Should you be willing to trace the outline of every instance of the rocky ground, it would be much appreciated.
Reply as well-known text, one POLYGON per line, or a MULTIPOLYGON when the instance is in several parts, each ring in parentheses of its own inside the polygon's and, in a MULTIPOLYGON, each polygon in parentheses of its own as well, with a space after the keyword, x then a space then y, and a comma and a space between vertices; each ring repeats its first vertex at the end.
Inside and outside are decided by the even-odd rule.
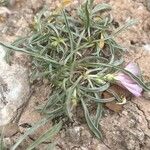
MULTIPOLYGON (((83 120, 82 125, 79 121, 66 129, 62 130, 60 134, 56 138, 58 150, 150 150, 150 101, 146 95, 146 98, 134 98, 125 104, 122 112, 116 113, 107 109, 105 110, 104 115, 100 123, 104 137, 102 141, 95 139, 90 133, 83 120)), ((120 43, 127 48, 126 61, 133 60, 139 63, 144 77, 146 80, 150 80, 150 5, 150 1, 148 0, 95 0, 96 3, 103 2, 109 3, 112 7, 111 15, 114 17, 115 26, 119 26, 130 19, 137 19, 138 23, 128 30, 119 35, 116 39, 120 43)), ((18 96, 23 95, 25 100, 19 103, 18 108, 14 107, 16 104, 10 102, 12 108, 17 109, 17 119, 11 118, 12 123, 6 126, 5 133, 5 142, 8 148, 15 143, 16 139, 29 127, 42 117, 41 115, 34 110, 34 108, 45 101, 50 90, 50 85, 46 80, 42 81, 38 81, 30 88, 30 92, 28 92, 29 85, 27 82, 28 78, 26 74, 18 71, 18 68, 25 70, 30 67, 30 62, 28 58, 22 54, 18 53, 12 58, 12 66, 7 68, 5 73, 0 71, 0 84, 2 84, 1 77, 9 79, 8 83, 13 83, 11 78, 11 74, 15 74, 14 78, 22 77, 19 82, 24 90, 18 92, 19 94, 14 98, 18 99, 18 96), (21 116, 18 114, 22 112, 21 116)), ((30 32, 30 28, 32 24, 34 15, 45 6, 53 9, 59 5, 59 1, 47 0, 15 0, 7 8, 1 7, 0 10, 0 41, 8 42, 12 42, 19 36, 25 35, 30 32)), ((26 149, 26 146, 33 141, 43 132, 51 126, 49 122, 47 125, 39 129, 38 132, 28 138, 19 148, 21 150, 26 149)), ((45 150, 48 143, 44 143, 36 149, 45 150)), ((0 67, 3 66, 2 56, 0 58, 0 67)), ((76 5, 82 1, 80 0, 72 2, 76 5)), ((75 7, 71 5, 70 10, 71 10, 75 7)))

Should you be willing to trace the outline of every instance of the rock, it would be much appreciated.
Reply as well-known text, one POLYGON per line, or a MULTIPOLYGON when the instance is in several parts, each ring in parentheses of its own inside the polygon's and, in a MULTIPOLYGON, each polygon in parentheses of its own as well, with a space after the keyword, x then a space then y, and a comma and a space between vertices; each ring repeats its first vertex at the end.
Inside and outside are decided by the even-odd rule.
POLYGON ((69 142, 76 144, 79 144, 81 141, 81 135, 80 137, 82 128, 83 127, 77 126, 72 128, 67 129, 66 133, 66 137, 67 137, 69 142))
POLYGON ((0 88, 0 126, 5 125, 9 123, 15 119, 16 115, 18 115, 17 110, 21 108, 26 101, 27 101, 29 93, 29 85, 28 80, 27 69, 18 64, 15 64, 11 66, 7 64, 4 58, 6 53, 5 49, 1 46, 0 47, 0 88))
MULTIPOLYGON (((41 113, 36 110, 35 109, 40 106, 38 105, 44 104, 46 103, 47 95, 49 94, 50 90, 50 85, 41 85, 40 80, 39 83, 37 82, 35 86, 35 88, 33 88, 34 91, 30 99, 30 105, 27 106, 24 110, 24 111, 21 116, 19 122, 18 122, 21 133, 24 133, 27 129, 31 127, 37 122, 45 117, 45 116, 41 114, 41 113)), ((31 135, 29 136, 33 139, 36 139, 47 131, 52 127, 52 122, 50 121, 49 120, 46 124, 40 127, 31 135)))
MULTIPOLYGON (((25 118, 27 114, 25 114, 23 113, 20 119, 19 124, 19 128, 22 133, 26 133, 24 132, 31 127, 37 122, 40 120, 42 120, 44 116, 41 115, 36 111, 32 112, 33 113, 29 112, 29 113, 31 116, 32 117, 28 116, 28 118, 25 118), (25 119, 27 120, 22 120, 25 119), (26 122, 23 122, 24 121, 26 122)), ((48 121, 48 122, 37 129, 34 133, 29 135, 30 138, 34 140, 35 140, 40 137, 40 136, 48 131, 52 126, 52 125, 51 121, 48 121)), ((50 142, 49 138, 48 140, 44 141, 46 142, 50 142)))
POLYGON ((119 149, 121 150, 125 149, 132 150, 140 150, 142 146, 144 148, 148 146, 147 144, 145 145, 146 142, 150 140, 148 133, 150 132, 149 125, 149 101, 147 101, 139 98, 137 99, 132 100, 134 101, 130 101, 125 105, 124 106, 124 111, 118 115, 119 114, 111 114, 106 117, 103 117, 101 120, 101 129, 103 130, 102 132, 105 137, 104 141, 106 145, 108 145, 111 149, 115 150, 119 149), (147 136, 147 141, 146 139, 147 136))
POLYGON ((149 130, 146 131, 146 135, 147 135, 147 133, 150 138, 150 108, 149 110, 150 106, 150 101, 143 98, 137 98, 135 99, 134 100, 135 105, 136 104, 140 111, 141 110, 142 111, 146 119, 148 128, 149 128, 149 130))
POLYGON ((82 125, 75 125, 75 126, 67 128, 66 132, 65 130, 61 130, 60 136, 54 141, 58 141, 57 142, 59 146, 66 150, 74 149, 72 150, 83 150, 92 149, 93 147, 94 146, 94 150, 96 146, 90 144, 92 144, 92 136, 88 128, 86 127, 88 126, 82 125))
POLYGON ((0 128, 2 128, 2 132, 4 137, 12 137, 14 135, 19 132, 19 128, 17 124, 15 123, 10 123, 4 126, 0 128))
MULTIPOLYGON (((21 133, 17 133, 17 134, 11 137, 4 138, 3 141, 5 149, 9 150, 13 148, 12 147, 16 142, 17 140, 18 142, 18 138, 23 135, 21 133)), ((29 138, 27 138, 23 140, 16 150, 26 150, 26 149, 33 141, 29 138)))
MULTIPOLYGON (((138 107, 135 105, 131 102, 127 103, 123 112, 118 114, 114 113, 109 113, 107 109, 101 121, 103 133, 105 139, 105 143, 114 150, 134 149, 135 150, 150 150, 150 137, 148 124, 150 127, 149 110, 149 101, 145 101, 142 99, 133 100, 139 105, 138 107), (137 109, 140 108, 141 110, 137 109)), ((123 24, 127 18, 135 18, 140 22, 136 25, 121 34, 120 33, 118 40, 121 41, 124 46, 129 48, 129 55, 127 55, 127 61, 132 60, 138 59, 138 61, 141 66, 142 72, 145 71, 145 76, 149 76, 149 59, 149 55, 147 55, 149 51, 149 44, 145 48, 146 52, 143 56, 140 50, 144 43, 149 43, 150 35, 150 14, 145 8, 143 4, 143 0, 126 0, 122 1, 118 0, 114 1, 106 0, 95 0, 95 2, 106 2, 110 3, 113 8, 111 14, 119 24, 123 24), (139 46, 135 46, 133 43, 130 45, 130 40, 134 40, 139 46), (136 49, 136 52, 132 51, 136 49), (128 7, 125 5, 128 4, 128 7)), ((36 0, 31 0, 36 2, 31 4, 29 0, 26 1, 22 0, 16 0, 23 4, 18 7, 18 11, 16 11, 16 18, 12 16, 8 18, 17 21, 12 24, 10 21, 5 25, 1 28, 1 34, 7 41, 11 39, 15 35, 24 35, 27 30, 27 24, 25 20, 29 21, 32 16, 34 17, 33 13, 29 11, 34 3, 34 13, 39 9, 37 2, 41 2, 36 0), (18 34, 18 28, 21 28, 20 32, 18 34), (20 19, 20 17, 23 18, 25 17, 25 19, 20 19)), ((58 149, 63 149, 67 150, 72 149, 82 150, 80 149, 95 150, 107 150, 106 146, 97 140, 97 142, 91 141, 92 137, 88 134, 89 130, 84 128, 81 125, 82 130, 78 131, 78 130, 74 131, 77 139, 83 139, 83 145, 74 144, 74 140, 70 141, 69 137, 63 136, 63 138, 60 137, 61 142, 59 143, 64 143, 64 147, 61 145, 57 145, 58 149), (90 145, 87 143, 91 143, 92 149, 90 145), (76 148, 71 148, 74 146, 76 148), (77 137, 82 136, 84 137, 77 137), (84 145, 88 144, 87 146, 84 145)), ((40 117, 36 116, 33 111, 34 106, 31 105, 33 98, 30 102, 30 107, 26 111, 26 115, 22 116, 23 120, 19 123, 28 123, 29 125, 35 121, 40 119, 40 117)), ((44 90, 41 91, 41 86, 40 89, 37 93, 40 93, 34 98, 36 99, 35 104, 42 100, 43 104, 45 97, 43 96, 44 90)), ((50 7, 51 8, 58 6, 58 0, 46 0, 46 6, 48 2, 50 7), (50 4, 53 3, 53 6, 50 4)), ((78 120, 80 118, 83 126, 83 119, 84 114, 79 110, 78 120)), ((27 144, 22 143, 21 150, 26 149, 27 144)), ((41 150, 46 149, 42 144, 41 150)), ((79 126, 74 126, 78 129, 79 126)), ((10 139, 8 137, 8 144, 10 139)), ((1 58, 2 53, 0 53, 1 58)), ((64 135, 66 135, 64 130, 64 135)), ((41 133, 41 130, 38 132, 41 133)), ((7 148, 10 149, 10 146, 7 148)), ((150 0, 146 0, 147 2, 150 0)), ((42 89, 46 89, 45 87, 42 89)))

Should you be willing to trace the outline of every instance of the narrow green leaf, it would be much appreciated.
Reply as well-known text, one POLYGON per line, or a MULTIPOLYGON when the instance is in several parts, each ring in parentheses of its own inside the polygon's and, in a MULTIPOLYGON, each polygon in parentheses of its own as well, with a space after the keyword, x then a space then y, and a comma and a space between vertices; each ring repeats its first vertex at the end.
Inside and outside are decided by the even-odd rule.
POLYGON ((87 92, 102 92, 108 89, 110 85, 111 84, 107 83, 106 84, 99 87, 88 88, 88 87, 79 86, 79 88, 87 92))
POLYGON ((129 27, 134 25, 138 22, 135 20, 130 20, 125 23, 127 24, 125 24, 120 27, 119 26, 119 30, 118 28, 114 33, 112 33, 111 37, 114 37, 120 33, 125 30, 129 27))
POLYGON ((110 102, 116 99, 114 98, 116 97, 105 98, 95 97, 90 95, 86 93, 83 94, 88 98, 90 99, 88 100, 92 100, 98 103, 105 103, 110 102))
POLYGON ((95 121, 95 125, 98 129, 99 121, 102 116, 103 109, 102 104, 98 103, 97 109, 96 112, 95 121))
POLYGON ((56 150, 56 144, 54 143, 52 143, 47 146, 47 150, 56 150))
POLYGON ((67 89, 66 94, 66 99, 65 104, 66 112, 69 118, 72 119, 72 115, 73 115, 71 111, 71 101, 73 97, 73 94, 74 90, 80 81, 81 81, 82 77, 81 75, 76 81, 75 83, 74 81, 74 83, 71 87, 67 89))
POLYGON ((62 126, 62 122, 59 123, 55 125, 45 133, 42 135, 30 145, 27 149, 28 150, 32 150, 38 146, 38 145, 47 140, 49 140, 53 138, 60 130, 62 126))
POLYGON ((85 4, 85 10, 86 24, 86 28, 88 32, 89 37, 90 35, 90 19, 91 21, 90 16, 90 12, 88 2, 88 0, 85 4))
POLYGON ((57 64, 61 64, 60 63, 56 61, 49 58, 47 58, 43 56, 39 55, 36 53, 30 52, 22 48, 19 48, 11 45, 5 44, 1 42, 0 41, 0 45, 1 45, 9 49, 21 52, 23 52, 36 58, 43 59, 41 60, 47 61, 51 63, 57 64))
POLYGON ((117 101, 122 102, 122 100, 118 94, 114 91, 110 89, 107 89, 107 92, 111 94, 115 97, 115 100, 119 100, 117 101))
POLYGON ((92 13, 94 14, 101 11, 110 10, 111 8, 111 6, 107 4, 103 3, 104 4, 98 4, 93 8, 92 13))
POLYGON ((81 97, 81 102, 83 107, 86 120, 89 127, 92 132, 94 133, 96 137, 100 139, 101 137, 102 139, 102 136, 99 130, 94 124, 94 123, 90 117, 89 112, 87 108, 85 103, 81 97))
POLYGON ((67 19, 65 11, 62 11, 62 13, 63 13, 66 25, 69 35, 70 42, 71 50, 72 52, 74 49, 74 42, 72 33, 70 29, 68 19, 67 19))
POLYGON ((44 114, 48 115, 49 119, 51 117, 58 116, 56 115, 60 114, 60 111, 62 114, 63 110, 63 107, 62 106, 58 108, 53 110, 54 111, 50 111, 46 110, 48 111, 43 111, 44 114))
POLYGON ((72 94, 74 89, 73 88, 69 88, 66 92, 66 98, 65 107, 66 113, 70 120, 71 120, 73 115, 71 111, 71 104, 72 94))
POLYGON ((28 136, 29 135, 33 134, 38 128, 45 124, 45 123, 49 120, 45 118, 39 121, 32 127, 25 132, 23 136, 22 134, 21 138, 20 136, 16 143, 11 149, 12 150, 16 150, 16 149, 24 139, 26 139, 28 136))

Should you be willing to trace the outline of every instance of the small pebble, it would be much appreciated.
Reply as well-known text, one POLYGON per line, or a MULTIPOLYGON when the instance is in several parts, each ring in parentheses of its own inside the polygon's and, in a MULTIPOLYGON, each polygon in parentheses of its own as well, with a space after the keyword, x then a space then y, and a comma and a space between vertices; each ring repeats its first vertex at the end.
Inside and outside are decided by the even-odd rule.
POLYGON ((150 44, 147 44, 143 46, 146 51, 150 52, 150 44))

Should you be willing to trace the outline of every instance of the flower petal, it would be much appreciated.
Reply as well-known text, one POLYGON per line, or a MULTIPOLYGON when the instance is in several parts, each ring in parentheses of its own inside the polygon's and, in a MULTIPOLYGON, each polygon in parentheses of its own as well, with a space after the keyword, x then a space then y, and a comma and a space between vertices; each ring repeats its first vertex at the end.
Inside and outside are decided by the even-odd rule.
POLYGON ((136 63, 132 62, 130 62, 125 68, 126 70, 130 72, 134 75, 136 76, 140 75, 140 71, 139 67, 136 63))
POLYGON ((118 83, 118 84, 122 86, 128 90, 134 95, 138 97, 141 96, 141 93, 143 90, 131 77, 123 73, 118 73, 118 74, 115 78, 118 83))
POLYGON ((135 82, 132 78, 127 75, 123 73, 118 73, 118 74, 115 78, 117 81, 131 83, 129 84, 134 83, 135 83, 135 82))
POLYGON ((133 84, 134 83, 130 84, 132 83, 122 82, 121 80, 121 84, 127 89, 135 96, 137 97, 141 96, 141 94, 143 90, 139 85, 135 83, 133 84))

